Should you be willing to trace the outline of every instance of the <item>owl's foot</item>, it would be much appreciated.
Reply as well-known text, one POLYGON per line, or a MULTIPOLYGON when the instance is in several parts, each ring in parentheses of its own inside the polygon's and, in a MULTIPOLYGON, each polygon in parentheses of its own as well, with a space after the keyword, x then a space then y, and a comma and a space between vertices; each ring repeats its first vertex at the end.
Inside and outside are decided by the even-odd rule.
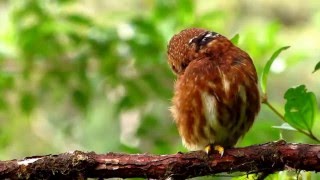
POLYGON ((213 150, 216 151, 218 151, 218 152, 221 156, 222 157, 224 153, 224 148, 223 147, 219 145, 214 145, 210 144, 205 147, 205 151, 209 156, 211 154, 213 150), (213 146, 213 149, 212 148, 213 146))

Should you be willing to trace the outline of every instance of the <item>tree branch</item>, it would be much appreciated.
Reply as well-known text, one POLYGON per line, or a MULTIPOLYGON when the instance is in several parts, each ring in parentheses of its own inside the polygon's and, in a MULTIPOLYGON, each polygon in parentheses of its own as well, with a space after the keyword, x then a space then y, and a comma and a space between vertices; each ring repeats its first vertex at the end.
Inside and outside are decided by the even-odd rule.
POLYGON ((94 178, 106 178, 117 177, 124 178, 137 177, 157 179, 163 179, 168 177, 172 177, 176 179, 184 179, 199 176, 212 175, 223 172, 244 172, 248 173, 271 172, 295 169, 293 170, 320 171, 320 145, 298 144, 287 143, 283 141, 269 143, 241 148, 226 149, 222 158, 217 152, 209 156, 204 152, 200 151, 184 153, 179 153, 171 155, 129 154, 116 153, 96 154, 93 152, 86 153, 78 151, 56 155, 35 156, 26 158, 22 160, 0 161, 0 179, 8 178, 11 179, 25 179, 29 178, 36 179, 85 179, 89 177, 94 178))

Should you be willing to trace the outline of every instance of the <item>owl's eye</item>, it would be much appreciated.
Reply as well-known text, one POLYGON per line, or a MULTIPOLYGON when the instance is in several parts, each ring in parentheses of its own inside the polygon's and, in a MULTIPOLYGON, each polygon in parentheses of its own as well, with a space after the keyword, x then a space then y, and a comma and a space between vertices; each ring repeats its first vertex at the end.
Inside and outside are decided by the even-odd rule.
POLYGON ((178 71, 176 67, 172 64, 171 66, 172 70, 176 73, 178 73, 178 71))

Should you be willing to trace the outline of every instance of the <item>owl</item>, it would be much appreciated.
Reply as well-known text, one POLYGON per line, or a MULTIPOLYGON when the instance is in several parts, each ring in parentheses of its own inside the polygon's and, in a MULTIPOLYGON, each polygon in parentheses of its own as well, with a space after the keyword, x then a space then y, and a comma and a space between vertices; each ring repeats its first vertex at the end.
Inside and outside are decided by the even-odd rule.
POLYGON ((173 36, 169 42, 167 50, 168 62, 171 68, 177 77, 174 87, 174 96, 172 100, 172 104, 171 111, 183 143, 188 150, 205 150, 209 153, 212 149, 218 150, 222 155, 224 148, 229 148, 234 146, 237 142, 251 127, 260 109, 260 98, 257 83, 257 75, 255 67, 252 60, 249 55, 234 44, 224 36, 215 32, 199 28, 188 28, 173 36))

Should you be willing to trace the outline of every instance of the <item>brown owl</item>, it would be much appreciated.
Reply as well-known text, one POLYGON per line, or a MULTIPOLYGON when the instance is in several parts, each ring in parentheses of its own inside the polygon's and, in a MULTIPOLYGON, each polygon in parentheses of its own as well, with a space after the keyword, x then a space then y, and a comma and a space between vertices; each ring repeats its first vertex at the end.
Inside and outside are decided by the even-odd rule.
POLYGON ((190 150, 201 150, 205 149, 209 152, 212 145, 222 154, 223 148, 229 148, 234 146, 237 142, 251 127, 260 108, 260 98, 257 83, 257 73, 251 58, 248 54, 236 46, 229 40, 225 37, 217 33, 203 29, 197 28, 188 28, 173 36, 169 43, 167 52, 169 64, 177 76, 177 80, 175 84, 173 103, 171 111, 184 145, 190 150))

